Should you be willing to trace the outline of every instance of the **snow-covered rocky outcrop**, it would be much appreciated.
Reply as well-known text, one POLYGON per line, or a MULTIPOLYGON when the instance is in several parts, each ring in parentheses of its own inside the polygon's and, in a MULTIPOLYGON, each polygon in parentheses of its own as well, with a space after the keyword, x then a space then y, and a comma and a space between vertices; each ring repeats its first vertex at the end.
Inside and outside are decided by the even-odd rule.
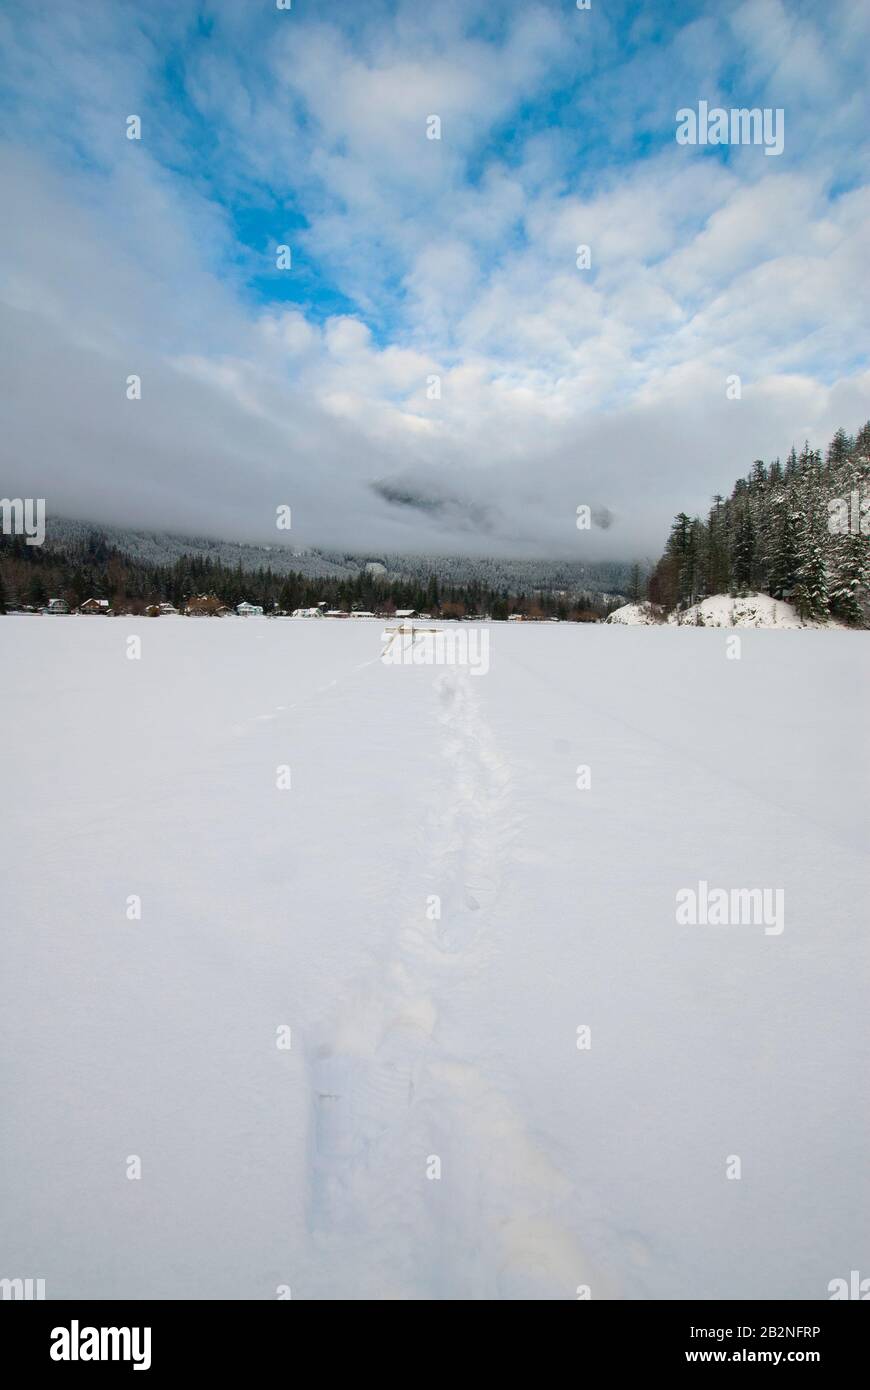
POLYGON ((788 628, 834 628, 842 626, 832 620, 820 620, 803 619, 792 604, 763 593, 757 593, 738 597, 722 594, 712 595, 684 610, 669 614, 668 623, 675 625, 721 627, 788 628))
POLYGON ((792 604, 761 593, 755 593, 739 597, 723 594, 712 595, 686 609, 673 612, 666 616, 660 607, 647 601, 627 604, 611 613, 606 620, 607 624, 632 626, 662 624, 724 628, 747 627, 789 629, 812 628, 838 628, 843 625, 833 620, 820 620, 802 619, 792 604))
POLYGON ((651 625, 658 624, 664 621, 663 609, 645 600, 644 602, 626 604, 610 613, 605 621, 609 624, 620 625, 651 625))

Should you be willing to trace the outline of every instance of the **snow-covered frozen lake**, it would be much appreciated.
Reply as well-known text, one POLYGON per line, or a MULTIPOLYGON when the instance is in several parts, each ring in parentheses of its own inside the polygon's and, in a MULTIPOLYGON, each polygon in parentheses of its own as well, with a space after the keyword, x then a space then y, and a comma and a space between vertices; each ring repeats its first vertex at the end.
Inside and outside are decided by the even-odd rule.
POLYGON ((744 631, 741 660, 726 659, 727 632, 698 629, 493 625, 488 672, 381 664, 380 623, 244 620, 0 618, 4 744, 0 840, 2 1092, 0 1277, 45 1278, 47 1297, 275 1298, 287 1286, 295 1298, 576 1298, 585 1285, 593 1298, 826 1298, 829 1281, 867 1268, 868 688, 870 645, 862 633, 744 631), (675 895, 699 886, 783 889, 784 928, 676 924, 675 895), (127 659, 128 635, 142 637, 141 660, 127 659))

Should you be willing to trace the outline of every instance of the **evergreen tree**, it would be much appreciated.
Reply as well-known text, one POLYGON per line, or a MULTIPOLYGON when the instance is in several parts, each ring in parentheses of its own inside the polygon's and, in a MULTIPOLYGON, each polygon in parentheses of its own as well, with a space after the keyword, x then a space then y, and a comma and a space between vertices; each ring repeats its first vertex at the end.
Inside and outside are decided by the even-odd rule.
POLYGON ((689 591, 686 598, 691 605, 708 594, 707 579, 709 564, 707 529, 699 518, 694 518, 690 532, 689 573, 689 591))
POLYGON ((831 464, 840 464, 846 461, 853 446, 843 428, 838 428, 828 448, 827 455, 827 462, 831 464))
POLYGON ((720 494, 715 494, 707 520, 706 575, 705 587, 707 594, 716 594, 728 591, 730 575, 725 514, 723 509, 724 499, 720 494))
POLYGON ((783 497, 776 503, 772 528, 772 542, 768 573, 769 591, 776 599, 787 599, 794 587, 800 562, 798 518, 783 497))
POLYGON ((694 586, 696 558, 695 540, 692 519, 683 511, 675 517, 666 547, 666 558, 671 562, 677 602, 683 607, 690 602, 694 586))
POLYGON ((864 614, 861 600, 870 582, 870 556, 868 552, 868 538, 859 532, 849 532, 837 538, 834 563, 834 572, 830 592, 830 610, 834 616, 851 625, 862 625, 864 614))
POLYGON ((753 467, 749 479, 749 487, 752 492, 759 492, 763 490, 767 481, 767 477, 765 465, 762 460, 754 460, 753 467))
POLYGON ((823 545, 811 522, 806 521, 800 539, 800 557, 792 595, 792 600, 800 616, 806 619, 821 619, 828 615, 829 609, 826 560, 823 545))
POLYGON ((755 531, 748 506, 744 505, 737 515, 731 551, 731 569, 732 587, 737 591, 747 591, 751 585, 755 554, 755 531))
POLYGON ((39 570, 35 570, 30 579, 26 591, 28 604, 37 607, 42 607, 47 603, 48 597, 43 580, 42 576, 39 570))

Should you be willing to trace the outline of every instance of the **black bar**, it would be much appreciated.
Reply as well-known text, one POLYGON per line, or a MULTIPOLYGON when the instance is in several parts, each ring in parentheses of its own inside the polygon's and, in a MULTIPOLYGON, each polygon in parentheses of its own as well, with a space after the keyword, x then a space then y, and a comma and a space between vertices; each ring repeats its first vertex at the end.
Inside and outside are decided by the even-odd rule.
POLYGON ((798 1364, 828 1375, 862 1365, 870 1324, 859 1302, 578 1302, 570 1314, 544 1325, 511 1322, 510 1333, 476 1322, 462 1327, 463 1316, 455 1307, 446 1325, 437 1309, 389 1305, 390 1333, 413 1337, 426 1354, 422 1363, 408 1362, 408 1347, 392 1365, 389 1342, 375 1351, 382 1313, 361 1302, 320 1304, 302 1299, 292 1301, 0 1302, 3 1365, 60 1376, 134 1373, 134 1358, 141 1362, 141 1379, 191 1372, 204 1379, 273 1371, 295 1378, 321 1354, 331 1379, 346 1357, 348 1370, 360 1375, 377 1364, 393 1378, 434 1373, 441 1363, 454 1376, 463 1359, 461 1348, 472 1336, 476 1363, 492 1358, 492 1368, 521 1350, 551 1360, 555 1344, 538 1342, 541 1331, 559 1338, 576 1371, 640 1371, 653 1375, 680 1369, 703 1371, 712 1366, 738 1373, 746 1367, 766 1366, 771 1372, 798 1364), (99 1341, 89 1329, 127 1330, 99 1341), (107 1360, 82 1359, 93 1349, 105 1351, 107 1360), (52 1348, 71 1357, 75 1349, 79 1359, 52 1359, 52 1348), (109 1359, 114 1350, 128 1359, 109 1359))

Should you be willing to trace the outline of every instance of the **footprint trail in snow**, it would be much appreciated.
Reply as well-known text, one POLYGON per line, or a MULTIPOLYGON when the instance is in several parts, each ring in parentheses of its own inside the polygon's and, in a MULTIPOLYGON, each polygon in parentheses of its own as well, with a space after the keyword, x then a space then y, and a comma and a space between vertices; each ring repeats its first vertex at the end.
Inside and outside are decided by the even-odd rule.
POLYGON ((386 909, 395 914, 395 931, 387 957, 372 967, 342 1014, 321 1031, 310 1047, 309 1224, 321 1276, 335 1296, 451 1298, 576 1297, 576 1287, 590 1280, 589 1261, 556 1209, 571 1201, 572 1183, 535 1144, 522 1118, 471 1057, 450 1054, 450 995, 481 972, 499 949, 499 903, 506 890, 512 850, 524 824, 512 800, 512 770, 502 757, 485 718, 477 682, 465 671, 450 670, 435 678, 436 722, 444 772, 443 785, 433 791, 426 829, 426 876, 389 897, 386 909), (440 915, 427 915, 425 904, 440 898, 440 915))

